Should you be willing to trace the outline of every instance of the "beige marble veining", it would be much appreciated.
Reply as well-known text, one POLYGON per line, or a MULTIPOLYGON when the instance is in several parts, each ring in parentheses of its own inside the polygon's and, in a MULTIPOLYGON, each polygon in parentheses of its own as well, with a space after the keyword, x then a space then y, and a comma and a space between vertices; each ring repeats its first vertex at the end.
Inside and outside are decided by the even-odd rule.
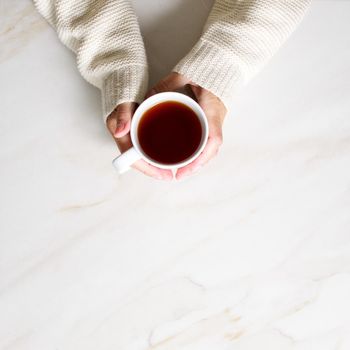
POLYGON ((1 48, 0 57, 0 64, 3 62, 12 58, 19 52, 25 49, 28 42, 34 38, 40 33, 48 29, 46 21, 39 17, 31 2, 22 2, 16 1, 15 5, 10 1, 6 1, 2 0, 0 5, 1 12, 0 25, 0 44, 1 48))
MULTIPOLYGON (((116 350, 276 350, 350 350, 350 100, 349 1, 315 1, 309 15, 294 35, 266 68, 241 94, 234 97, 234 107, 224 124, 224 144, 218 156, 197 175, 180 182, 164 183, 147 178, 134 171, 118 177, 110 163, 118 153, 101 120, 99 92, 84 81, 76 69, 74 55, 59 43, 54 32, 37 13, 29 0, 0 1, 0 350, 116 350)), ((212 4, 210 0, 149 1, 133 0, 145 39, 153 82, 165 74, 196 40, 212 4)))

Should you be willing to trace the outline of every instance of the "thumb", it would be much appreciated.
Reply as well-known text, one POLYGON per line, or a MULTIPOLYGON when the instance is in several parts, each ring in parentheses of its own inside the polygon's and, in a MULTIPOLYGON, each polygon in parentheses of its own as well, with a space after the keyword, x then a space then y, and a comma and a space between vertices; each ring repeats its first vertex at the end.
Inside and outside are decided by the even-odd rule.
POLYGON ((168 76, 161 80, 150 90, 146 96, 146 98, 147 98, 158 93, 172 91, 174 91, 184 87, 184 86, 190 82, 189 79, 182 75, 178 73, 174 72, 168 75, 168 76))
POLYGON ((201 88, 197 85, 195 85, 191 84, 190 86, 192 91, 194 94, 197 100, 200 98, 201 88))
POLYGON ((126 135, 130 130, 131 120, 134 113, 136 109, 136 103, 121 103, 116 109, 107 119, 107 125, 110 132, 115 138, 120 138, 126 135))

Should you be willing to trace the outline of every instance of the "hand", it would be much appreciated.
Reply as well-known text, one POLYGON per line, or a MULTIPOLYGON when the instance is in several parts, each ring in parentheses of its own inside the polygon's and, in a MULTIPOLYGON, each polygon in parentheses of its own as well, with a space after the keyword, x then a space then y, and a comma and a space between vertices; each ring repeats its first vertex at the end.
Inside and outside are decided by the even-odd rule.
MULTIPOLYGON (((126 151, 132 147, 131 137, 129 132, 130 130, 131 120, 134 113, 137 107, 137 103, 122 103, 111 113, 107 119, 107 127, 109 131, 113 137, 119 149, 122 153, 126 151)), ((154 166, 150 164, 143 160, 139 160, 132 165, 132 169, 133 168, 140 171, 146 175, 160 180, 173 180, 173 175, 171 170, 161 169, 154 166)))
POLYGON ((208 121, 209 129, 209 135, 207 144, 200 156, 191 163, 184 167, 178 169, 176 175, 176 179, 179 180, 198 171, 198 170, 210 160, 216 156, 223 141, 222 127, 224 119, 227 113, 226 108, 220 99, 210 92, 199 86, 194 84, 184 76, 174 72, 156 84, 154 88, 150 90, 146 97, 162 92, 180 90, 189 85, 193 92, 199 104, 205 112, 208 121))

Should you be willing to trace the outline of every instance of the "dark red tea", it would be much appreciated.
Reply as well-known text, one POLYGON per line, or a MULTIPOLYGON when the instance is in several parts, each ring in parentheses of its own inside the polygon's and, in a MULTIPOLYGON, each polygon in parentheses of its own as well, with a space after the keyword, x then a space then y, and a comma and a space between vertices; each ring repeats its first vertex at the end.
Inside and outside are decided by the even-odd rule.
POLYGON ((173 101, 169 101, 160 103, 146 111, 141 120, 138 127, 138 137, 140 145, 144 152, 153 160, 164 164, 169 165, 181 162, 185 160, 194 154, 198 148, 200 144, 202 136, 202 129, 201 124, 196 114, 188 107, 181 103, 173 101))

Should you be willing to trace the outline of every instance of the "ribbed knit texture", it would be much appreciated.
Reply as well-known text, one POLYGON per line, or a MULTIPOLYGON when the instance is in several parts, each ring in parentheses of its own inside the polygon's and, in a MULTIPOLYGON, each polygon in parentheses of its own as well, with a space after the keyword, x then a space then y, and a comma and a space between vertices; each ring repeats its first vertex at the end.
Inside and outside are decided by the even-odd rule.
POLYGON ((175 66, 174 71, 184 75, 197 84, 212 92, 222 100, 228 109, 230 106, 234 92, 247 83, 253 78, 276 52, 293 31, 302 19, 312 0, 218 0, 214 5, 201 37, 193 49, 175 66))
POLYGON ((102 95, 103 116, 105 121, 118 104, 131 101, 142 102, 148 86, 148 78, 147 61, 143 42, 136 17, 129 0, 33 0, 39 11, 57 31, 59 37, 64 44, 76 53, 78 69, 84 78, 93 85, 101 89, 102 95))
MULTIPOLYGON (((246 84, 264 65, 274 54, 292 32, 301 20, 312 0, 217 0, 212 10, 199 41, 187 55, 174 67, 174 71, 184 75, 195 83, 212 92, 221 99, 228 109, 234 92, 241 86, 246 84)), ((143 100, 148 84, 147 61, 144 46, 135 14, 129 0, 33 0, 39 11, 56 30, 62 42, 76 53, 78 69, 86 80, 101 89, 102 93, 103 116, 105 121, 119 103, 135 101, 139 103, 143 100)))

